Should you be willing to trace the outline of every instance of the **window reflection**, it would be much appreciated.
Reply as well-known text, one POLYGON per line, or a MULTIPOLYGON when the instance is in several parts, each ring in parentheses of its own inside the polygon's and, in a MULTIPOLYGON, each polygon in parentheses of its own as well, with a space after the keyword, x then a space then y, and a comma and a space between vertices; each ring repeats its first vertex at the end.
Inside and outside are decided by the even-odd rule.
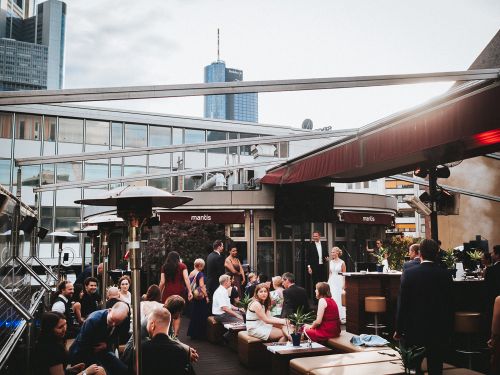
POLYGON ((82 162, 72 162, 70 163, 57 163, 57 182, 63 182, 80 181, 82 178, 82 162))
POLYGON ((150 126, 150 146, 165 146, 170 145, 172 140, 171 137, 171 128, 169 127, 154 126, 150 126))
POLYGON ((145 125, 131 124, 125 124, 125 147, 143 147, 147 146, 147 128, 145 125))
POLYGON ((109 122, 101 121, 96 121, 86 120, 86 143, 96 145, 109 145, 109 122))
POLYGON ((55 142, 56 138, 56 126, 57 120, 55 117, 51 117, 45 116, 44 121, 44 141, 51 142, 55 142))
POLYGON ((15 137, 16 139, 35 140, 40 140, 41 132, 41 116, 26 115, 22 114, 16 114, 16 130, 15 137))
POLYGON ((7 187, 10 185, 10 160, 8 159, 0 159, 0 184, 1 184, 7 187))
POLYGON ((270 276, 275 274, 274 269, 274 251, 273 242, 257 242, 257 272, 270 276))
POLYGON ((205 132, 204 130, 186 129, 185 130, 185 144, 200 143, 206 142, 205 141, 205 132))
POLYGON ((0 138, 11 138, 12 136, 12 114, 0 114, 0 138))
POLYGON ((112 125, 112 146, 122 147, 123 145, 122 139, 123 133, 123 124, 121 123, 117 123, 113 122, 112 125))
POLYGON ((83 120, 81 119, 63 118, 59 118, 59 131, 58 138, 59 142, 76 143, 83 143, 83 120))

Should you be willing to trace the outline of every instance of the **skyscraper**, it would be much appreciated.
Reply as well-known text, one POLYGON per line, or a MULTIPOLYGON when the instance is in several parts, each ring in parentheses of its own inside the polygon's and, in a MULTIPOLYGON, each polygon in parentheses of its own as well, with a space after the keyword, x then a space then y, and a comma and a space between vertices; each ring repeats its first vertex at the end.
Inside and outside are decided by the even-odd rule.
POLYGON ((49 0, 37 5, 35 16, 29 7, 30 1, 0 2, 0 91, 10 90, 62 89, 64 80, 64 47, 66 12, 66 4, 58 0, 49 0))
MULTIPOLYGON (((204 117, 209 118, 233 120, 251 122, 258 122, 258 93, 246 93, 244 94, 207 95, 204 100, 204 117)), ((204 83, 219 82, 226 82, 243 81, 243 71, 238 69, 230 68, 226 68, 225 61, 218 60, 209 65, 204 68, 204 83)))

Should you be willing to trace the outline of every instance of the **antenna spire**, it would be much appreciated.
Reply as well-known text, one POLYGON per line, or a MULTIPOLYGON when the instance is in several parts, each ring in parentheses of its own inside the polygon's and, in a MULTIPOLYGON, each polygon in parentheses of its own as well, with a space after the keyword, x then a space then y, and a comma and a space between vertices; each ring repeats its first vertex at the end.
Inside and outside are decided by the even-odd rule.
POLYGON ((217 62, 221 61, 220 60, 220 46, 219 31, 219 27, 217 30, 217 62))

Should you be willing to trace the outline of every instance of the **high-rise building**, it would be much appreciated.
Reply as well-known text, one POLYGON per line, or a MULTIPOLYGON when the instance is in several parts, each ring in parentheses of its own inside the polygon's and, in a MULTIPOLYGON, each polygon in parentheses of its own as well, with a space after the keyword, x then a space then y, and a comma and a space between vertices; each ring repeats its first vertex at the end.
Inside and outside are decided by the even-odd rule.
POLYGON ((29 9, 29 1, 0 2, 0 90, 4 91, 8 90, 63 89, 64 75, 64 48, 66 13, 66 4, 58 0, 48 0, 36 6, 36 14, 32 14, 35 7, 29 9))
MULTIPOLYGON (((205 96, 204 109, 204 118, 210 118, 232 120, 251 122, 258 122, 258 93, 246 93, 242 94, 210 95, 205 96)), ((231 68, 227 68, 224 61, 218 60, 204 68, 204 83, 221 82, 226 82, 243 81, 243 71, 238 69, 231 68)))

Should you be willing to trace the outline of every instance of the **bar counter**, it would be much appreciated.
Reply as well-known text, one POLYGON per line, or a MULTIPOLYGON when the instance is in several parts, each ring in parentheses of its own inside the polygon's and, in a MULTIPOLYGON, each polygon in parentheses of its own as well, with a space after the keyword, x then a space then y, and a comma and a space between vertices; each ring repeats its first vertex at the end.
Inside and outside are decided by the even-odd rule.
MULTIPOLYGON (((387 273, 371 272, 359 272, 355 273, 347 272, 343 273, 345 280, 346 302, 346 331, 353 333, 358 335, 362 333, 373 333, 373 329, 366 328, 366 324, 373 323, 374 319, 373 314, 365 312, 364 299, 369 296, 382 296, 386 298, 387 306, 385 314, 379 314, 379 324, 383 324, 388 327, 381 329, 381 333, 386 333, 392 336, 394 329, 400 283, 402 272, 391 272, 387 273)), ((454 311, 474 311, 484 313, 485 305, 485 284, 483 280, 472 279, 474 280, 455 280, 453 283, 453 297, 454 311)))

